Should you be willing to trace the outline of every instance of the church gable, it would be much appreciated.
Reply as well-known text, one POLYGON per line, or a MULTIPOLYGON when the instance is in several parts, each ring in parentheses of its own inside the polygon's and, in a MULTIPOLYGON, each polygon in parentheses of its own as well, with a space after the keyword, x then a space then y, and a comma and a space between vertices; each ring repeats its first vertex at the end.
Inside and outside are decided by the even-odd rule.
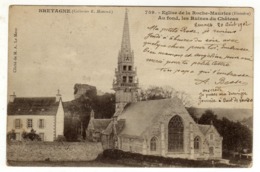
POLYGON ((118 118, 119 120, 121 119, 125 119, 125 126, 121 133, 119 134, 124 135, 141 136, 145 131, 150 130, 151 126, 155 126, 154 125, 158 126, 160 121, 164 121, 164 117, 166 119, 167 119, 175 114, 187 114, 186 110, 181 103, 177 98, 172 98, 174 99, 165 99, 157 100, 143 101, 129 104, 118 118))
POLYGON ((196 125, 194 121, 187 111, 182 103, 178 98, 173 98, 175 99, 164 99, 168 101, 165 101, 166 105, 165 109, 158 113, 154 119, 153 118, 152 124, 148 130, 146 131, 152 131, 153 133, 159 132, 161 131, 158 128, 160 124, 163 124, 165 128, 169 128, 170 122, 171 121, 175 118, 177 119, 178 118, 183 128, 183 132, 186 132, 190 130, 190 124, 194 124, 193 125, 194 130, 198 130, 196 125))
POLYGON ((101 132, 105 130, 111 121, 111 119, 91 119, 89 123, 88 130, 95 130, 97 132, 101 132))

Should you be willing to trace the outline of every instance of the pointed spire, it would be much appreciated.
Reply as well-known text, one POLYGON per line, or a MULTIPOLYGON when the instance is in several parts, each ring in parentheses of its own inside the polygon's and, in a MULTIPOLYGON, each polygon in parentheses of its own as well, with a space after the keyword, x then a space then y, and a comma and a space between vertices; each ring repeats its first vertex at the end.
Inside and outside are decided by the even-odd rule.
POLYGON ((129 29, 128 16, 128 11, 126 8, 125 14, 124 25, 123 29, 123 33, 121 45, 121 52, 131 52, 130 37, 129 29))

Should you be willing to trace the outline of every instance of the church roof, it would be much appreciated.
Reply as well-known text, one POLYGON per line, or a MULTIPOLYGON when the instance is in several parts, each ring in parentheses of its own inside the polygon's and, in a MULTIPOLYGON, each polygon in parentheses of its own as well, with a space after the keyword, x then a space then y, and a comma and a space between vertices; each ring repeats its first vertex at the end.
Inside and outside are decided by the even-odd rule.
POLYGON ((60 102, 56 102, 56 98, 54 97, 18 97, 14 99, 14 102, 10 102, 8 103, 7 114, 10 115, 56 115, 58 109, 59 103, 60 102))
POLYGON ((197 124, 197 125, 202 133, 205 135, 206 135, 206 134, 210 128, 212 126, 210 125, 197 124))
POLYGON ((111 121, 111 119, 91 119, 89 123, 88 129, 90 129, 100 132, 104 131, 108 126, 111 121))
POLYGON ((141 136, 141 135, 152 123, 154 119, 155 118, 159 115, 161 115, 167 112, 169 112, 169 110, 174 111, 178 114, 188 113, 187 112, 181 101, 177 98, 173 98, 171 99, 152 100, 146 101, 142 101, 129 104, 118 118, 119 120, 121 119, 125 119, 125 126, 120 134, 122 135, 137 136, 141 136))
POLYGON ((214 126, 215 125, 209 125, 201 124, 197 124, 201 132, 205 135, 209 132, 213 132, 218 135, 221 136, 217 130, 214 126))
MULTIPOLYGON (((125 125, 125 120, 123 119, 121 119, 117 121, 116 126, 116 132, 119 133, 122 131, 125 125)), ((113 121, 111 121, 108 126, 103 132, 103 134, 108 135, 110 135, 113 131, 113 121)))

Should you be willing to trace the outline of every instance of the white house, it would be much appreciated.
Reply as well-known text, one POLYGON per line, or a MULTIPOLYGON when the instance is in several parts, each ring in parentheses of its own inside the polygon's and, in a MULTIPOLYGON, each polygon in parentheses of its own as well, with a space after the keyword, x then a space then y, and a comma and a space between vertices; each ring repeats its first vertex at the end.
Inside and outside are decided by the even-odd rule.
POLYGON ((42 141, 54 141, 59 135, 64 136, 64 111, 60 94, 59 93, 54 97, 18 97, 14 94, 10 96, 10 99, 8 104, 7 117, 7 132, 14 131, 16 136, 15 139, 18 140, 22 140, 22 132, 30 132, 33 128, 40 137, 42 141))

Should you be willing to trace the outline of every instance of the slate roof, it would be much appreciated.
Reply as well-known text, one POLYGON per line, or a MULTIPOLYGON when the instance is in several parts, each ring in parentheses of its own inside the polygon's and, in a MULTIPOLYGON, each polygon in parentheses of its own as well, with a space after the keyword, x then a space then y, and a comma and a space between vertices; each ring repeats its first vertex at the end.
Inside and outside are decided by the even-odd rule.
POLYGON ((108 126, 111 121, 111 119, 91 119, 89 123, 88 128, 89 129, 96 130, 94 131, 100 132, 104 131, 108 126))
POLYGON ((169 112, 169 110, 173 111, 178 114, 182 114, 187 113, 185 114, 189 115, 182 103, 181 100, 176 97, 177 98, 167 99, 155 100, 143 101, 132 103, 126 106, 126 107, 122 113, 118 118, 118 120, 123 119, 125 119, 125 123, 124 127, 119 135, 139 136, 151 125, 152 125, 153 120, 158 116, 163 114, 169 112))
POLYGON ((205 135, 206 135, 206 134, 210 128, 211 126, 212 125, 207 125, 197 124, 197 125, 202 133, 205 135))
POLYGON ((56 97, 18 97, 14 99, 14 102, 10 102, 8 103, 7 112, 8 115, 56 115, 58 109, 59 103, 60 102, 56 102, 56 97))
MULTIPOLYGON (((117 121, 116 128, 117 133, 120 133, 123 129, 125 125, 125 120, 123 119, 121 119, 117 121)), ((113 121, 111 121, 107 127, 102 133, 106 135, 110 135, 112 133, 113 129, 113 121)))

